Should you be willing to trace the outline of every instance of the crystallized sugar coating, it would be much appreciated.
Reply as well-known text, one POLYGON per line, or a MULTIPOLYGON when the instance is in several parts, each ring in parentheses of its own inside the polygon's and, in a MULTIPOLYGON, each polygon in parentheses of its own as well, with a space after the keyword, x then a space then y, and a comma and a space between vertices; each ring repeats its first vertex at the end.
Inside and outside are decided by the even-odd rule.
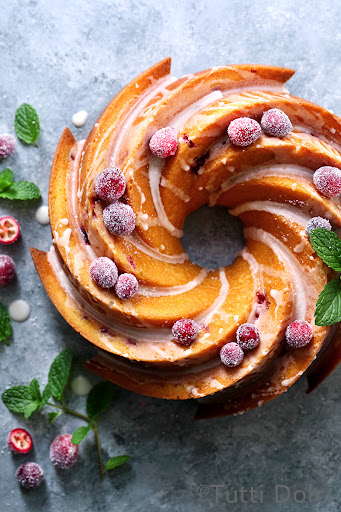
POLYGON ((322 217, 312 217, 308 222, 306 226, 306 231, 307 235, 309 235, 311 231, 317 228, 324 228, 329 230, 329 232, 332 228, 330 222, 326 219, 322 217))
POLYGON ((266 134, 276 137, 280 138, 285 136, 289 134, 292 129, 292 125, 290 120, 288 116, 280 109, 275 108, 264 112, 261 121, 261 125, 266 134))
POLYGON ((124 273, 119 276, 116 283, 115 287, 115 291, 118 297, 123 300, 127 300, 132 298, 137 292, 139 288, 138 282, 136 278, 133 274, 128 273, 124 273))
POLYGON ((15 273, 15 264, 13 260, 10 256, 4 255, 0 255, 0 286, 4 286, 10 283, 14 277, 15 273))
POLYGON ((120 236, 129 235, 135 228, 135 214, 130 206, 119 202, 115 202, 106 207, 103 211, 103 220, 106 227, 113 235, 120 236))
POLYGON ((161 158, 166 158, 175 154, 178 145, 177 134, 176 130, 170 127, 166 127, 159 130, 154 134, 150 140, 149 145, 150 149, 152 153, 161 158))
POLYGON ((260 137, 261 133, 261 128, 258 122, 250 118, 245 117, 241 117, 231 122, 228 128, 228 135, 231 141, 234 145, 241 146, 247 146, 253 143, 260 137))
POLYGON ((15 474, 16 478, 21 486, 27 489, 35 488, 39 486, 43 479, 44 474, 42 469, 40 465, 36 463, 32 462, 28 462, 19 466, 15 474))
POLYGON ((121 170, 115 167, 109 167, 100 173, 97 177, 95 181, 95 190, 97 197, 103 200, 108 201, 114 201, 120 198, 123 194, 125 190, 126 186, 125 178, 121 170))
POLYGON ((242 348, 238 344, 234 342, 230 342, 223 346, 220 351, 220 356, 221 362, 225 365, 229 367, 235 367, 239 365, 243 361, 244 355, 242 348))
POLYGON ((92 262, 89 269, 91 278, 95 283, 104 288, 110 288, 114 286, 117 280, 118 276, 118 272, 116 264, 113 261, 106 257, 100 257, 92 262))
POLYGON ((340 194, 341 190, 341 170, 335 167, 327 166, 323 166, 316 170, 313 176, 313 181, 316 188, 320 193, 326 197, 330 198, 340 194))
POLYGON ((50 459, 52 463, 56 468, 61 469, 68 469, 72 467, 77 461, 79 452, 79 445, 75 445, 71 443, 72 436, 68 434, 56 436, 50 447, 50 459))
POLYGON ((181 319, 174 323, 172 329, 172 333, 173 337, 177 343, 184 346, 188 346, 195 341, 198 335, 198 330, 199 332, 198 326, 194 320, 188 319, 181 319))
POLYGON ((237 339, 237 343, 242 349, 247 350, 253 349, 258 346, 260 341, 260 337, 258 329, 253 324, 245 323, 238 327, 236 335, 237 339))
POLYGON ((293 348, 300 348, 305 346, 310 343, 313 336, 313 331, 311 325, 306 321, 300 321, 296 320, 289 325, 286 330, 285 334, 286 340, 289 346, 293 348))
POLYGON ((1 159, 5 159, 12 155, 14 152, 16 148, 16 143, 15 139, 12 135, 8 134, 0 134, 0 157, 1 159))

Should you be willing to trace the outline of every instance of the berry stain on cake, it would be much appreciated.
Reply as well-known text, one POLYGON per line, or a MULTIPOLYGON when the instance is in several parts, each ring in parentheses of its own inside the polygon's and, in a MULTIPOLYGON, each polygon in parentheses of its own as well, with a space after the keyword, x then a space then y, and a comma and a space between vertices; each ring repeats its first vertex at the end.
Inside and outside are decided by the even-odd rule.
MULTIPOLYGON (((86 363, 88 368, 133 391, 160 398, 183 399, 210 396, 211 405, 200 404, 200 416, 234 414, 256 407, 281 394, 324 352, 332 359, 334 342, 327 326, 315 323, 316 302, 331 277, 312 245, 320 229, 333 236, 332 231, 341 226, 341 153, 341 119, 323 108, 288 94, 285 85, 294 72, 289 69, 266 66, 222 66, 175 80, 170 73, 170 59, 165 59, 140 75, 120 95, 116 96, 95 125, 94 137, 77 142, 67 128, 61 138, 52 170, 50 212, 54 245, 49 253, 31 251, 39 273, 48 293, 64 318, 87 339, 108 353, 86 363), (245 247, 231 265, 212 270, 195 265, 184 251, 181 241, 185 219, 189 214, 205 205, 224 207, 244 224, 245 247), (225 403, 218 396, 215 404, 215 393, 224 390, 225 403), (58 221, 68 219, 67 228, 58 221)), ((12 243, 20 235, 14 219, 0 219, 0 243, 12 243)), ((3 261, 3 285, 13 279, 13 267, 10 260, 3 261)), ((71 451, 76 459, 76 453, 65 438, 61 444, 71 451)), ((208 244, 204 250, 215 252, 208 244)))

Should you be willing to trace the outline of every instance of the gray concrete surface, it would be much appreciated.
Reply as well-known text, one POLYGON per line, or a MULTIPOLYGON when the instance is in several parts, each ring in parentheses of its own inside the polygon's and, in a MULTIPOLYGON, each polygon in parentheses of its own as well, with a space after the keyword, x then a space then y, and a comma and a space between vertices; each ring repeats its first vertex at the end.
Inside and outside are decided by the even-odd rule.
MULTIPOLYGON (((151 512, 234 511, 338 511, 341 505, 340 474, 340 398, 341 373, 339 369, 309 397, 304 395, 305 383, 303 378, 285 395, 260 409, 241 416, 201 422, 193 422, 195 403, 169 402, 147 398, 119 389, 113 406, 102 418, 100 429, 105 457, 127 452, 133 462, 108 474, 102 484, 98 478, 95 446, 91 436, 82 444, 79 463, 70 472, 56 473, 48 458, 49 444, 57 433, 71 432, 81 424, 78 420, 65 416, 48 425, 46 413, 33 415, 29 421, 10 413, 0 402, 0 507, 2 511, 151 512), (24 458, 9 455, 5 442, 8 431, 19 425, 26 427, 34 437, 35 449, 28 459, 38 461, 45 470, 45 485, 29 493, 20 490, 13 476, 15 469, 24 458), (226 490, 231 492, 242 488, 258 490, 257 503, 252 503, 249 492, 232 504, 226 503, 226 490), (331 488, 331 503, 318 503, 317 491, 331 488), (275 485, 287 486, 292 496, 282 487, 280 498, 286 502, 276 504, 275 485), (264 494, 263 503, 259 502, 261 488, 264 494), (313 491, 310 504, 309 485, 313 491)), ((341 113, 341 33, 339 29, 340 3, 322 0, 232 1, 81 0, 67 1, 9 0, 1 3, 0 30, 0 130, 13 131, 14 110, 25 100, 35 106, 39 114, 42 128, 38 149, 19 144, 17 153, 0 167, 11 166, 17 178, 31 179, 40 185, 46 204, 50 168, 56 145, 64 127, 68 124, 77 138, 84 137, 113 95, 132 78, 147 67, 168 55, 173 56, 173 74, 178 76, 215 65, 253 62, 288 66, 298 71, 291 81, 290 91, 341 113), (89 111, 89 120, 83 129, 72 128, 71 115, 81 109, 89 111)), ((4 251, 14 257, 18 271, 18 280, 0 291, 0 299, 7 305, 15 298, 25 298, 33 308, 30 319, 25 324, 15 324, 10 347, 0 345, 1 389, 20 383, 26 383, 35 376, 45 383, 47 367, 61 349, 72 346, 76 363, 74 374, 85 373, 81 365, 95 350, 67 325, 51 304, 34 269, 28 250, 30 245, 47 250, 51 241, 49 228, 38 225, 34 218, 35 205, 12 203, 0 200, 0 212, 14 215, 22 225, 22 241, 4 251)), ((217 222, 206 227, 202 256, 206 253, 217 222)), ((69 392, 68 401, 79 409, 84 408, 85 399, 76 397, 69 392)))

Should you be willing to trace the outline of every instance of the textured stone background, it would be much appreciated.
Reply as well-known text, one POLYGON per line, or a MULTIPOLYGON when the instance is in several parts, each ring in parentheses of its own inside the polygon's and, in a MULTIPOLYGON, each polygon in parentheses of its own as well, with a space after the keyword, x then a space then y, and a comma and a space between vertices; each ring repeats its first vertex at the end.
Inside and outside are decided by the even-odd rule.
MULTIPOLYGON (((57 433, 72 432, 81 423, 64 415, 48 426, 46 413, 36 414, 28 421, 13 415, 0 403, 0 504, 4 511, 109 511, 159 512, 227 510, 242 511, 340 511, 340 417, 339 394, 341 374, 339 369, 309 397, 304 395, 305 383, 303 377, 287 394, 260 409, 241 416, 193 423, 194 403, 168 402, 139 396, 118 389, 114 407, 103 416, 100 429, 105 457, 127 452, 134 458, 131 463, 108 474, 103 483, 99 481, 95 448, 91 435, 82 443, 79 464, 67 473, 56 473, 48 459, 49 444, 57 433), (8 454, 5 442, 7 432, 19 424, 26 427, 34 436, 35 450, 28 459, 39 461, 45 471, 45 484, 32 493, 22 492, 12 476, 22 459, 8 454), (242 488, 264 486, 264 504, 249 503, 227 504, 223 492, 242 488), (305 503, 295 504, 292 497, 284 504, 275 504, 274 489, 275 484, 287 485, 292 492, 302 488, 307 494, 305 503), (328 505, 316 503, 314 492, 332 487, 332 502, 328 505), (213 485, 222 485, 217 504, 213 485), (313 504, 308 503, 309 484, 313 490, 313 504)), ((251 62, 291 66, 298 72, 291 81, 290 91, 336 111, 341 112, 341 79, 340 70, 341 34, 339 29, 340 7, 337 2, 305 0, 222 1, 91 0, 61 1, 12 0, 2 3, 0 27, 0 71, 1 130, 12 131, 15 108, 26 100, 38 109, 42 129, 38 149, 18 144, 18 152, 5 163, 14 170, 17 178, 32 179, 40 185, 46 204, 50 168, 56 145, 64 127, 68 125, 78 139, 85 136, 106 104, 130 79, 150 65, 170 54, 173 58, 173 74, 178 76, 215 65, 251 62), (71 115, 82 107, 89 112, 89 120, 82 130, 71 126, 71 115)), ((0 346, 1 392, 8 386, 27 382, 35 376, 45 383, 47 367, 61 349, 72 346, 76 361, 75 374, 83 372, 81 364, 95 351, 67 325, 52 306, 41 286, 28 252, 29 245, 48 250, 51 240, 49 228, 38 225, 34 218, 35 206, 0 202, 0 213, 14 214, 22 225, 22 240, 5 251, 17 262, 18 280, 0 292, 1 301, 8 305, 12 299, 22 297, 30 303, 33 313, 25 324, 15 324, 10 347, 0 346)), ((219 224, 217 219, 205 228, 206 241, 201 244, 201 255, 205 254, 219 224)), ((68 400, 76 407, 83 408, 85 400, 69 393, 68 400)), ((196 244, 194 220, 187 244, 196 244)), ((219 247, 223 259, 224 246, 219 247)))

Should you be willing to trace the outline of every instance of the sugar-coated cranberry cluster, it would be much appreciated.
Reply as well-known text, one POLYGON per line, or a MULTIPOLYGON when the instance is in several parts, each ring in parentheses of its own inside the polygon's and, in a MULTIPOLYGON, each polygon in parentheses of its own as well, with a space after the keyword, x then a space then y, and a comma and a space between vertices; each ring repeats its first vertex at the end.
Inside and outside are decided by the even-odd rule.
MULTIPOLYGON (((104 201, 112 202, 103 209, 103 221, 109 232, 116 236, 123 236, 131 234, 135 227, 135 214, 130 206, 118 201, 124 193, 126 188, 126 183, 125 178, 121 170, 115 167, 109 167, 100 173, 95 181, 95 192, 98 198, 104 201)), ((98 285, 104 288, 109 289, 114 288, 118 297, 123 300, 131 299, 137 293, 139 286, 137 279, 133 274, 125 273, 119 275, 117 267, 113 261, 107 257, 99 257, 92 262, 89 270, 91 279, 98 285)))

